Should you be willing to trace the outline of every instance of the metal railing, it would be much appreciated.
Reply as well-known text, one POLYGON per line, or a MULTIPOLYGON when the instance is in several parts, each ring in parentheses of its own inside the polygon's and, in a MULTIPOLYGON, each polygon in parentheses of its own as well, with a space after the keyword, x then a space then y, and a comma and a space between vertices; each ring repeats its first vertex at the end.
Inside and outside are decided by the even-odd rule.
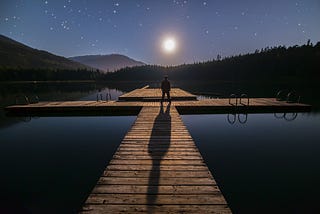
POLYGON ((18 105, 26 105, 30 104, 28 97, 24 95, 16 95, 15 100, 15 104, 18 105))
POLYGON ((229 104, 234 106, 238 106, 238 104, 244 105, 245 106, 249 106, 250 102, 250 99, 247 94, 244 93, 240 95, 242 96, 239 97, 235 94, 231 94, 229 97, 229 104), (247 102, 246 103, 242 101, 244 100, 242 99, 247 99, 247 102), (235 99, 235 103, 232 103, 232 99, 235 99), (239 102, 238 100, 239 98, 239 102))
MULTIPOLYGON (((96 101, 98 102, 101 101, 99 102, 103 101, 103 94, 102 93, 98 93, 96 96, 96 101)), ((106 93, 105 97, 105 101, 111 101, 112 99, 111 93, 106 93)))
MULTIPOLYGON (((27 96, 22 94, 15 96, 15 104, 18 105, 27 105, 32 104, 39 103, 40 100, 38 96, 36 95, 31 95, 27 96)), ((26 116, 24 117, 18 117, 18 118, 20 121, 28 123, 29 122, 33 119, 36 119, 40 117, 34 116, 26 116)))
POLYGON ((292 91, 288 93, 286 101, 288 103, 300 103, 301 96, 295 91, 292 91))
POLYGON ((282 90, 278 91, 278 92, 276 96, 276 100, 281 101, 282 101, 286 100, 287 92, 288 94, 287 90, 282 90))
POLYGON ((236 95, 237 94, 231 94, 229 97, 229 103, 230 105, 234 105, 234 104, 231 103, 231 99, 235 99, 235 104, 236 107, 238 103, 238 99, 236 95))
POLYGON ((30 104, 39 103, 40 100, 38 96, 36 95, 32 95, 31 97, 30 95, 28 99, 30 104))
POLYGON ((295 90, 290 91, 288 90, 282 90, 278 91, 278 92, 276 96, 276 100, 279 101, 286 101, 288 103, 300 103, 301 97, 300 93, 299 95, 295 90))
POLYGON ((249 105, 249 98, 247 94, 241 94, 239 103, 243 105, 246 105, 246 104, 242 103, 242 99, 246 98, 247 100, 247 105, 248 107, 249 105))

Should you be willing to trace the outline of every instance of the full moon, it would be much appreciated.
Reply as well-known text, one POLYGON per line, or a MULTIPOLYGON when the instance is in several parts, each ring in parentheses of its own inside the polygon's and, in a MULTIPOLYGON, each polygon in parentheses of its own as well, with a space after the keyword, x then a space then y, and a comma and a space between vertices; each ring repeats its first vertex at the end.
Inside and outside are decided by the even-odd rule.
POLYGON ((175 51, 176 47, 176 42, 174 38, 168 38, 164 40, 163 43, 163 50, 167 53, 171 53, 175 51))

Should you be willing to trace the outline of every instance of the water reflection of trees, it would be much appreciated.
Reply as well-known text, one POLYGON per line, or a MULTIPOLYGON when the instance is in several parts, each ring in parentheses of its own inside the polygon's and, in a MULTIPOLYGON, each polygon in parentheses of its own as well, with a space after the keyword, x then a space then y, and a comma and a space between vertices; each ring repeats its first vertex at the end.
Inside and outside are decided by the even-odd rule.
POLYGON ((2 83, 0 86, 0 127, 6 127, 22 121, 29 121, 30 118, 19 118, 7 117, 5 116, 4 107, 15 104, 16 103, 27 102, 26 99, 30 102, 35 102, 36 100, 45 101, 53 101, 57 100, 61 101, 68 100, 78 100, 83 97, 100 89, 102 89, 107 86, 102 84, 94 83, 2 83))

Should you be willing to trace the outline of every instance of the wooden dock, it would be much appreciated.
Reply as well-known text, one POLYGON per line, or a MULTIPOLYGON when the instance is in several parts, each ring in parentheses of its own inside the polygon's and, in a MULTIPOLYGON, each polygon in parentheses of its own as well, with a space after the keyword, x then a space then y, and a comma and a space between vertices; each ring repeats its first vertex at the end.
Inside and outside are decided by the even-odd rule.
MULTIPOLYGON (((136 89, 130 92, 123 95, 119 96, 119 101, 141 101, 148 102, 155 101, 159 102, 161 100, 162 94, 161 89, 159 88, 149 88, 145 87, 140 89, 136 89)), ((185 91, 179 88, 172 88, 171 92, 170 90, 170 96, 171 94, 172 101, 177 101, 181 100, 185 101, 190 100, 197 100, 196 96, 185 91)))
POLYGON ((143 107, 131 129, 124 138, 118 149, 95 187, 83 206, 82 213, 231 213, 226 202, 189 133, 182 121, 175 107, 168 105, 163 106, 153 107, 147 106, 143 107))
POLYGON ((257 113, 280 112, 306 112, 311 111, 311 105, 278 101, 274 98, 252 98, 248 100, 230 99, 211 99, 197 100, 196 96, 180 89, 173 88, 171 92, 172 102, 170 106, 166 101, 163 107, 160 103, 161 93, 160 89, 150 89, 145 87, 120 96, 118 101, 81 101, 45 102, 23 105, 14 105, 6 108, 7 115, 17 116, 53 116, 58 115, 66 116, 89 115, 138 115, 134 124, 123 140, 114 156, 83 206, 82 213, 231 213, 226 201, 213 178, 187 129, 184 125, 179 114, 220 113, 257 113))
MULTIPOLYGON (((59 116, 98 115, 137 115, 143 107, 151 106, 160 107, 161 90, 157 89, 141 88, 120 96, 118 101, 73 101, 51 102, 42 102, 25 105, 15 105, 6 107, 5 109, 8 115, 19 116, 59 116)), ((284 101, 279 101, 274 98, 249 98, 249 104, 245 98, 240 103, 239 99, 212 99, 197 100, 196 96, 178 88, 173 88, 171 92, 172 101, 172 106, 175 106, 180 114, 222 113, 226 114, 231 113, 259 113, 282 112, 306 112, 311 111, 311 106, 309 105, 298 103, 288 103, 284 101)))

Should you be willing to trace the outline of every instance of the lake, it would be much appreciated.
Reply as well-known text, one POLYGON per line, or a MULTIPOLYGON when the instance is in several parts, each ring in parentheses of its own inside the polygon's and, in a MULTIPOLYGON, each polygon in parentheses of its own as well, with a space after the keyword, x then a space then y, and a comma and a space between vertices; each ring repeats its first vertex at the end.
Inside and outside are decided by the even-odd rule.
MULTIPOLYGON (((109 85, 90 83, 77 84, 58 83, 54 84, 6 84, 0 86, 1 109, 0 114, 0 164, 1 168, 0 185, 0 213, 74 213, 79 210, 128 130, 135 120, 135 116, 91 117, 29 117, 17 118, 5 116, 2 108, 15 102, 16 97, 25 94, 31 97, 37 95, 41 101, 50 100, 96 100, 98 94, 110 94, 113 100, 123 93, 144 85, 145 83, 109 85)), ((314 112, 310 113, 286 114, 212 115, 183 115, 182 119, 186 125, 231 208, 234 213, 318 213, 320 210, 317 204, 318 200, 320 173, 319 169, 320 163, 320 114, 314 112)), ((233 88, 225 84, 213 87, 175 84, 200 95, 204 92, 216 95, 231 92, 233 88)), ((248 88, 254 96, 272 96, 276 90, 256 90, 248 88)), ((312 101, 313 97, 308 93, 308 99, 312 101)))

